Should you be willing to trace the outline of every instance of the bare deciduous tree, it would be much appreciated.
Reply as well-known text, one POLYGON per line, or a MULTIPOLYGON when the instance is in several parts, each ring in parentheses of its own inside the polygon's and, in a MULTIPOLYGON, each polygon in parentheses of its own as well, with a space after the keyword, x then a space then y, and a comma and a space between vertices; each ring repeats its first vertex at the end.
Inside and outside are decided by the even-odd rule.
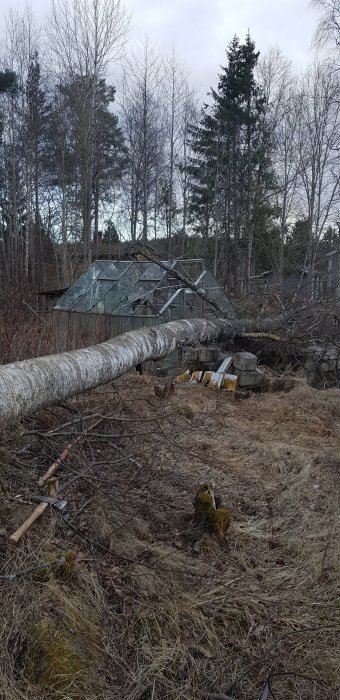
POLYGON ((130 166, 125 183, 125 189, 130 205, 131 238, 134 242, 141 234, 142 240, 147 241, 152 211, 157 216, 158 185, 164 166, 164 149, 165 133, 163 99, 164 84, 162 79, 161 62, 156 49, 152 47, 146 37, 143 44, 137 47, 132 53, 126 64, 123 77, 122 92, 122 118, 129 151, 130 166))
POLYGON ((284 269, 284 248, 290 219, 293 215, 295 197, 298 174, 298 163, 296 138, 299 110, 294 78, 291 68, 291 64, 282 54, 279 49, 271 49, 268 53, 260 62, 258 68, 258 76, 265 94, 267 109, 266 120, 271 131, 272 153, 272 159, 276 175, 277 186, 273 196, 277 203, 279 222, 279 234, 278 248, 273 263, 278 272, 279 290, 282 286, 284 269))
POLYGON ((339 84, 337 75, 328 64, 315 63, 306 73, 302 80, 298 98, 299 114, 297 137, 300 205, 308 222, 308 241, 305 256, 305 263, 311 285, 311 295, 313 295, 312 283, 319 244, 326 226, 338 216, 340 198, 339 188, 340 180, 340 156, 339 152, 340 126, 339 84))
POLYGON ((52 50, 58 61, 60 74, 71 87, 78 117, 81 200, 82 204, 82 238, 84 249, 84 260, 90 263, 92 240, 91 234, 93 189, 95 161, 96 124, 98 102, 98 88, 99 80, 104 77, 109 63, 118 58, 125 42, 129 23, 129 19, 120 0, 53 0, 48 33, 52 50))
POLYGON ((339 48, 340 44, 340 0, 311 0, 311 6, 316 8, 319 12, 319 18, 317 28, 314 37, 314 44, 317 46, 333 45, 339 48))

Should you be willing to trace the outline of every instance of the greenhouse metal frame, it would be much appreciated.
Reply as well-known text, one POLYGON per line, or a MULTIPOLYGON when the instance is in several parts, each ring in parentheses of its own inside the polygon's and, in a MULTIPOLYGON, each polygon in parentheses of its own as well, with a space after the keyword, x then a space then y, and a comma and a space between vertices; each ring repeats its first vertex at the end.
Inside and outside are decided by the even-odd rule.
POLYGON ((206 293, 207 297, 217 303, 228 318, 235 318, 235 313, 233 307, 223 290, 201 259, 163 261, 159 264, 155 261, 98 260, 79 278, 61 298, 54 307, 56 311, 77 312, 89 314, 100 314, 145 319, 157 319, 157 323, 186 318, 215 316, 212 306, 190 287, 185 285, 183 278, 206 293), (182 281, 172 271, 181 275, 182 281))

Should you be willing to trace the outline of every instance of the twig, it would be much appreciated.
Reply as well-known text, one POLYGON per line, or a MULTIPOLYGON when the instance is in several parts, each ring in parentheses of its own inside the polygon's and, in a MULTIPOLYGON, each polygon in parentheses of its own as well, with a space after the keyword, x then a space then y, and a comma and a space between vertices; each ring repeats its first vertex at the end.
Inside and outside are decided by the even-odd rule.
POLYGON ((103 418, 98 418, 93 424, 86 429, 82 435, 78 436, 70 443, 65 448, 60 456, 39 479, 38 483, 41 486, 50 478, 61 465, 64 460, 69 456, 71 450, 85 438, 87 433, 94 429, 96 427, 102 422, 103 418))

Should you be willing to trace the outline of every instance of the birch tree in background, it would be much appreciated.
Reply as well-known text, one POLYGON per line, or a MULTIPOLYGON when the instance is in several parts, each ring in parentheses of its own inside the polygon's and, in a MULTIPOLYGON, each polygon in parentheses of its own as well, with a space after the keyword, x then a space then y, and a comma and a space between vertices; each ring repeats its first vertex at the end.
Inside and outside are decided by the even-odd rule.
POLYGON ((72 87, 79 127, 79 162, 80 192, 82 216, 82 240, 85 262, 90 263, 92 254, 92 214, 96 152, 96 122, 98 114, 98 91, 99 81, 105 77, 109 64, 120 56, 125 42, 129 24, 129 19, 120 0, 52 0, 52 6, 48 34, 52 51, 57 60, 62 81, 72 87))
MULTIPOLYGON (((29 77, 31 58, 39 49, 39 33, 30 9, 26 9, 23 15, 10 11, 7 19, 4 52, 2 60, 16 76, 16 90, 8 92, 4 100, 4 114, 3 145, 5 169, 7 174, 6 229, 6 246, 11 280, 16 279, 18 283, 33 283, 35 267, 34 256, 34 210, 32 196, 34 176, 32 166, 31 150, 26 140, 27 132, 27 119, 29 98, 27 90, 27 82, 29 77)), ((39 192, 35 203, 36 208, 39 192)))
POLYGON ((300 182, 299 193, 301 210, 305 212, 308 228, 307 245, 305 255, 305 266, 311 284, 311 293, 319 244, 325 230, 330 223, 338 220, 340 200, 339 186, 340 182, 340 154, 339 150, 340 136, 340 93, 338 76, 328 64, 316 63, 306 73, 302 79, 299 94, 299 117, 297 133, 298 165, 300 182))
POLYGON ((126 63, 123 78, 121 103, 123 127, 129 154, 129 170, 124 184, 129 210, 131 240, 136 241, 139 237, 144 241, 148 241, 150 229, 157 235, 159 184, 165 168, 165 129, 163 99, 164 95, 164 85, 161 59, 146 37, 145 42, 135 48, 126 63))
POLYGON ((298 158, 296 138, 297 132, 299 113, 300 112, 295 77, 292 72, 291 63, 282 54, 279 49, 272 49, 260 60, 257 71, 258 78, 262 86, 265 97, 267 125, 271 132, 270 137, 272 145, 272 161, 276 177, 276 187, 272 197, 277 206, 279 234, 275 250, 271 251, 273 267, 278 273, 278 285, 281 292, 282 286, 285 262, 284 257, 285 246, 290 219, 295 215, 294 207, 298 175, 298 158))
MULTIPOLYGON (((178 167, 179 163, 184 161, 186 154, 181 152, 187 147, 185 121, 188 114, 188 104, 190 97, 187 72, 175 53, 174 48, 172 53, 164 62, 164 93, 167 157, 166 168, 163 178, 163 188, 162 195, 167 243, 168 255, 171 259, 173 252, 173 236, 174 228, 177 224, 180 211, 184 205, 180 200, 179 175, 178 167)), ((186 197, 186 184, 183 192, 186 197)))
POLYGON ((340 47, 340 0, 312 0, 310 4, 318 10, 319 16, 317 28, 314 35, 314 42, 316 46, 323 47, 327 45, 333 46, 339 49, 340 47))

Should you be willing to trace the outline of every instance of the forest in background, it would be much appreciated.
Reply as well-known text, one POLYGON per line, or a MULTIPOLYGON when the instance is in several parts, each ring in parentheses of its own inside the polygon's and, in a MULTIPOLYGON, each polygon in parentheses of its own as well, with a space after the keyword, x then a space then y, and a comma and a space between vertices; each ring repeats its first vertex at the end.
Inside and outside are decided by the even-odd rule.
POLYGON ((52 0, 47 27, 39 27, 29 8, 20 15, 11 11, 2 30, 3 39, 0 68, 0 283, 5 304, 8 290, 20 288, 34 292, 47 286, 47 263, 56 264, 61 286, 67 286, 74 277, 71 251, 76 249, 85 269, 93 259, 99 240, 114 243, 121 241, 160 243, 166 256, 203 257, 223 285, 236 297, 248 294, 253 276, 268 270, 276 271, 279 289, 285 274, 302 271, 312 278, 320 251, 339 249, 340 82, 338 57, 340 0, 315 0, 318 24, 311 63, 301 76, 295 73, 289 60, 276 48, 261 57, 251 36, 233 39, 227 47, 223 67, 216 67, 216 83, 203 104, 183 61, 175 53, 165 57, 148 40, 131 50, 127 44, 130 19, 120 0, 52 0))

